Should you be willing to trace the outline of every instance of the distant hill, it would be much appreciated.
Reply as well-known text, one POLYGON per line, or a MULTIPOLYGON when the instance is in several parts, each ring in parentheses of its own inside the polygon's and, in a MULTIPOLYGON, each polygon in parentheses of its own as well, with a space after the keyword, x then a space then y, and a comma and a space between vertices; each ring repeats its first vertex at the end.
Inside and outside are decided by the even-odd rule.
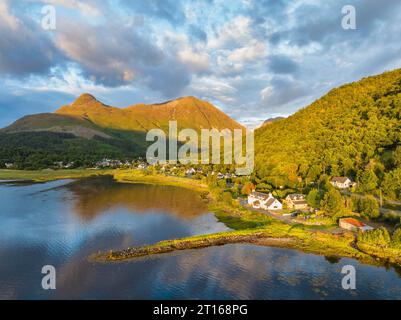
POLYGON ((271 123, 256 130, 255 134, 256 164, 256 173, 259 178, 282 184, 295 185, 316 180, 324 174, 331 176, 339 176, 346 175, 360 182, 361 187, 364 191, 381 186, 390 193, 398 197, 401 192, 401 169, 401 69, 363 79, 357 82, 345 85, 333 90, 307 107, 285 119, 271 123), (399 189, 389 185, 391 179, 399 184, 399 189))
POLYGON ((285 117, 273 117, 275 118, 270 118, 264 121, 262 125, 260 126, 263 126, 268 125, 280 120, 285 119, 285 117))
POLYGON ((29 161, 29 166, 39 158, 42 163, 41 167, 46 167, 48 162, 43 155, 56 161, 67 158, 72 161, 76 159, 85 164, 103 157, 133 157, 145 154, 147 145, 145 137, 147 131, 154 128, 159 128, 167 132, 169 121, 176 120, 179 128, 191 128, 199 132, 203 129, 243 129, 243 127, 210 103, 193 97, 186 97, 164 103, 147 105, 143 104, 135 105, 124 108, 117 108, 103 104, 90 94, 83 94, 70 105, 63 106, 54 113, 39 114, 23 117, 4 129, 0 130, 0 166, 6 162, 17 163, 24 168, 29 161), (92 150, 92 156, 85 155, 85 148, 92 150))

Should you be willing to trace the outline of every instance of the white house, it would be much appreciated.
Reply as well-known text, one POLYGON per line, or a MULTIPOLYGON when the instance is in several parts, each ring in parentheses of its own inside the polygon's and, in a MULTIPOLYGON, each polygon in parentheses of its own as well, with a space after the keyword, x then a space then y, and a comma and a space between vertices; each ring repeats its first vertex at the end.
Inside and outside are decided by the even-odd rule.
POLYGON ((256 209, 271 210, 282 210, 282 206, 281 202, 274 198, 272 194, 266 194, 258 192, 253 191, 248 197, 248 204, 254 208, 256 209))
POLYGON ((341 189, 346 189, 350 188, 354 186, 354 182, 350 179, 347 177, 333 177, 332 181, 331 179, 331 184, 335 187, 341 189))
POLYGON ((196 170, 193 168, 191 168, 187 170, 186 173, 187 176, 190 176, 196 173, 196 170))

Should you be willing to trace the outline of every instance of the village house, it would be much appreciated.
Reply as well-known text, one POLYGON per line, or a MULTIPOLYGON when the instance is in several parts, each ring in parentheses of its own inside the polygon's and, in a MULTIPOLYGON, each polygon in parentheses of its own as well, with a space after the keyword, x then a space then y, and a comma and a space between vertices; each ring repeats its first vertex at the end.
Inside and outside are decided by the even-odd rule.
POLYGON ((137 167, 137 169, 143 170, 147 168, 148 167, 146 163, 140 163, 137 167))
POLYGON ((281 202, 274 198, 272 194, 266 194, 258 192, 253 191, 248 197, 248 204, 254 208, 256 209, 271 210, 282 210, 282 206, 281 202))
POLYGON ((191 176, 195 174, 196 172, 197 171, 193 168, 191 168, 187 170, 186 173, 187 176, 191 176))
POLYGON ((59 168, 60 169, 69 169, 74 167, 74 162, 69 162, 65 164, 63 163, 65 162, 59 161, 53 163, 55 167, 59 168))
POLYGON ((355 184, 352 180, 347 177, 333 177, 331 181, 331 184, 335 187, 341 189, 347 189, 353 187, 355 184))
POLYGON ((96 163, 96 167, 98 168, 107 167, 111 167, 115 168, 120 167, 122 166, 122 162, 120 160, 116 160, 104 158, 103 160, 96 163))
POLYGON ((306 201, 305 196, 306 195, 300 194, 289 194, 285 199, 284 201, 287 206, 287 208, 297 210, 307 210, 309 207, 306 201))
POLYGON ((10 169, 14 167, 14 164, 12 163, 5 163, 5 167, 8 169, 10 169))
POLYGON ((343 218, 339 220, 339 226, 344 229, 351 231, 358 231, 360 230, 364 232, 365 231, 373 230, 373 228, 353 218, 343 218))

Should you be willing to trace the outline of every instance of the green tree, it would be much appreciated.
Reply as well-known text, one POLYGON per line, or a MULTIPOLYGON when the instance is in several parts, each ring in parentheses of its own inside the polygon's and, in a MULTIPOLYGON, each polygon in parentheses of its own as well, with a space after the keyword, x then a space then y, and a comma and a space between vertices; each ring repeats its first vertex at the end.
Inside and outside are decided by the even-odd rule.
POLYGON ((308 205, 314 208, 318 208, 320 207, 320 203, 322 199, 322 195, 321 194, 318 190, 314 188, 308 194, 306 198, 308 205))
POLYGON ((343 212, 345 208, 343 199, 339 191, 334 189, 332 189, 327 192, 326 192, 322 201, 321 202, 321 209, 327 213, 328 214, 332 216, 339 214, 343 212))
POLYGON ((373 170, 363 170, 365 171, 360 172, 358 177, 359 183, 359 190, 363 192, 368 192, 372 191, 376 189, 378 184, 378 179, 376 175, 373 170))
POLYGON ((393 157, 394 165, 399 168, 401 168, 401 146, 398 146, 394 152, 393 153, 393 157))
POLYGON ((385 175, 384 180, 382 184, 383 192, 389 197, 393 199, 400 199, 401 197, 401 168, 398 168, 390 172, 385 175))
POLYGON ((368 218, 377 218, 380 216, 379 205, 378 201, 372 196, 367 196, 360 199, 359 208, 359 212, 364 216, 368 218))

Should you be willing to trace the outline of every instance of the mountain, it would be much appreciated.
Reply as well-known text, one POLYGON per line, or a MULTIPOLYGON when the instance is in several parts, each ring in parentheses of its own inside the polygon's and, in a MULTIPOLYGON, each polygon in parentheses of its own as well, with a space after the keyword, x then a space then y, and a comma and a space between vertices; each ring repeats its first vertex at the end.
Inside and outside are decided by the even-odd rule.
POLYGON ((287 118, 257 129, 255 133, 256 176, 266 182, 293 185, 318 180, 322 175, 337 176, 347 175, 360 183, 361 192, 381 187, 397 196, 401 195, 401 119, 401 68, 379 75, 370 77, 336 88, 307 107, 287 118), (391 179, 398 180, 399 187, 389 186, 391 179))
POLYGON ((261 126, 261 127, 267 125, 268 125, 280 120, 285 119, 285 117, 273 117, 275 118, 270 118, 264 121, 262 125, 261 126))
POLYGON ((121 130, 138 131, 147 131, 154 128, 159 128, 168 131, 168 124, 169 120, 176 120, 179 128, 191 128, 196 130, 213 128, 220 129, 229 128, 227 129, 242 128, 242 126, 233 120, 221 111, 208 102, 192 97, 186 97, 164 103, 147 105, 143 104, 134 105, 122 109, 105 105, 97 100, 92 96, 88 94, 84 94, 76 100, 72 105, 61 107, 55 114, 82 117, 101 127, 121 130))
POLYGON ((137 133, 143 133, 155 128, 163 129, 167 133, 169 121, 176 120, 179 128, 192 128, 199 132, 203 129, 243 129, 243 127, 211 104, 205 101, 192 97, 186 97, 164 103, 147 105, 141 104, 130 106, 126 108, 117 108, 103 104, 90 94, 83 94, 70 105, 62 107, 53 113, 32 115, 21 118, 8 127, 0 131, 5 133, 28 132, 38 132, 42 131, 51 132, 70 133, 78 137, 89 138, 96 136, 107 138, 111 138, 118 135, 137 133))
POLYGON ((88 165, 97 159, 105 157, 131 158, 144 155, 148 144, 145 138, 146 132, 157 127, 168 133, 169 121, 173 120, 177 121, 178 129, 191 128, 198 132, 202 129, 243 129, 243 127, 210 103, 193 97, 185 97, 163 103, 147 105, 143 104, 133 105, 126 108, 117 108, 104 104, 89 94, 83 94, 71 104, 60 108, 54 113, 39 114, 23 117, 4 129, 0 129, 0 166, 7 162, 15 163, 20 167, 36 168, 35 164, 41 163, 40 167, 46 167, 55 161, 67 160, 88 165), (87 154, 86 150, 91 150, 91 155, 87 154))

